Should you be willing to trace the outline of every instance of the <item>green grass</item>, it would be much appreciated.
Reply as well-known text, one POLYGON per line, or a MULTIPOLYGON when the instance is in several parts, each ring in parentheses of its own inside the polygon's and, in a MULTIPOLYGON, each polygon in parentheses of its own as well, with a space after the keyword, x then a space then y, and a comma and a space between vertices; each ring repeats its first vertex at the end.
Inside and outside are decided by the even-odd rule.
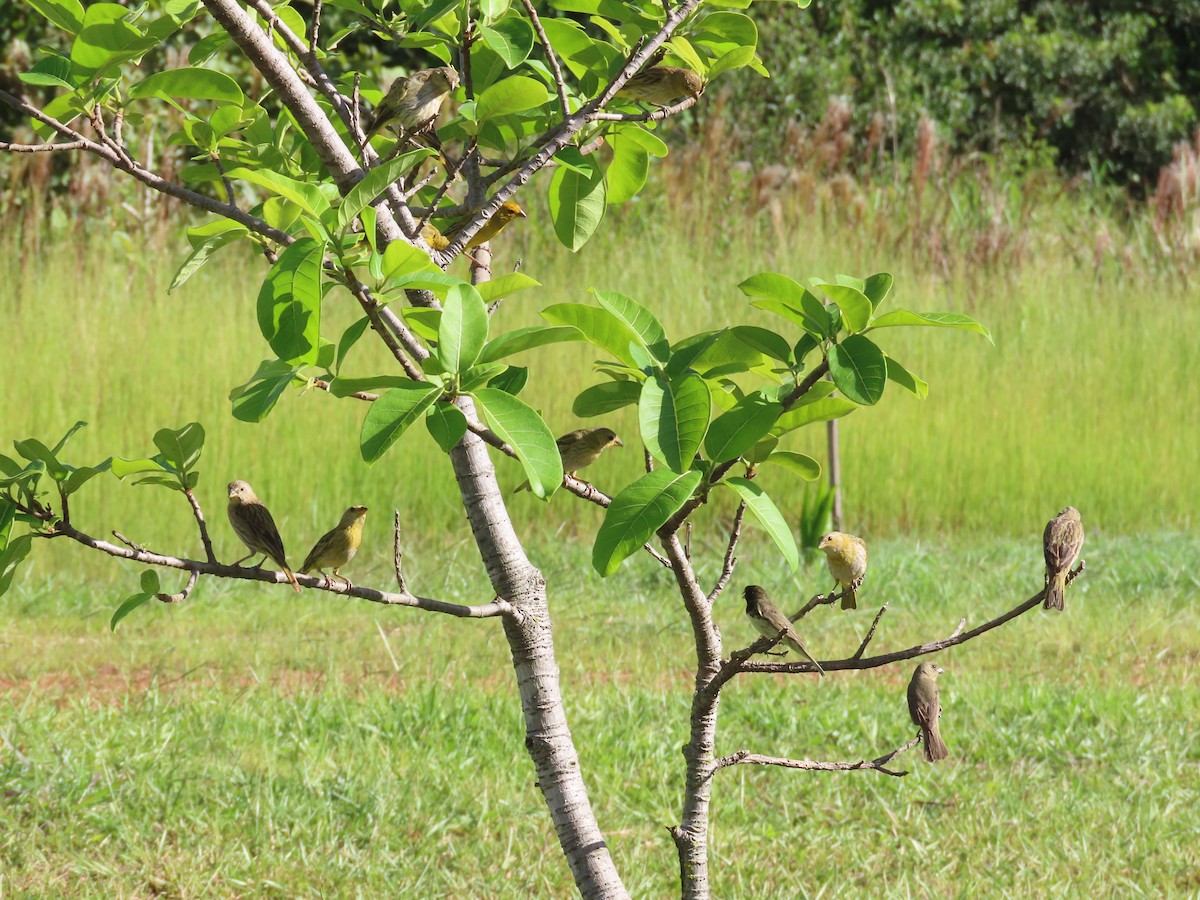
MULTIPOLYGON (((17 896, 566 896, 572 887, 525 754, 507 650, 495 621, 471 622, 258 586, 206 586, 186 605, 145 607, 110 634, 110 605, 87 589, 61 585, 17 590, 0 634, 7 661, 0 696, 0 892, 17 896)), ((718 775, 713 808, 712 880, 716 896, 883 895, 1192 894, 1200 887, 1194 854, 1200 762, 1193 726, 1200 711, 1200 619, 1194 601, 1200 544, 1193 535, 1089 540, 1086 574, 1068 591, 1066 614, 1030 613, 994 634, 941 655, 948 762, 929 767, 913 752, 895 762, 908 778, 736 768, 718 775)), ((563 544, 534 548, 548 576, 567 711, 597 815, 628 887, 636 897, 677 894, 675 852, 663 827, 677 820, 691 671, 688 630, 663 574, 641 559, 607 582, 585 573, 586 547, 563 544)), ((1039 588, 1037 541, 939 544, 897 539, 878 544, 859 613, 819 612, 805 623, 806 642, 825 658, 851 650, 879 602, 891 603, 874 647, 887 650, 950 633, 962 614, 976 625, 1039 588)), ((718 751, 753 750, 829 760, 878 755, 910 737, 903 692, 912 664, 823 679, 742 676, 724 695, 718 751)), ((753 541, 735 580, 786 581, 767 548, 753 541)), ((754 638, 732 591, 716 611, 731 650, 754 638)), ((450 596, 470 598, 468 579, 451 575, 443 586, 450 596)), ((825 581, 816 569, 795 581, 796 597, 825 581)))

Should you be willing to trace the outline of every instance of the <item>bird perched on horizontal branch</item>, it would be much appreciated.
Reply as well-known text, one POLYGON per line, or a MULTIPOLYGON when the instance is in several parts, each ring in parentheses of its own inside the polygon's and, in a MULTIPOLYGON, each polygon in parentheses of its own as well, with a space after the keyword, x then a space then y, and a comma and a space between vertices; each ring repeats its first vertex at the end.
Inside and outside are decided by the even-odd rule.
POLYGON ((258 499, 250 485, 244 481, 238 480, 228 484, 228 514, 231 525, 235 533, 251 552, 246 556, 234 563, 235 566, 257 555, 271 558, 285 574, 295 590, 299 592, 301 588, 294 574, 287 564, 284 546, 272 516, 266 506, 258 499))
POLYGON ((361 545, 364 521, 368 510, 366 506, 352 506, 344 512, 338 525, 321 537, 310 551, 300 569, 303 574, 315 570, 325 575, 324 569, 328 568, 332 570, 332 575, 326 578, 339 578, 350 588, 351 582, 339 572, 340 568, 348 564, 355 555, 361 545))
POLYGON ((923 662, 916 667, 908 688, 907 697, 911 720, 920 729, 926 762, 934 762, 945 758, 949 755, 947 748, 940 735, 939 720, 941 715, 940 694, 937 678, 944 670, 939 666, 930 662, 923 662))
POLYGON ((661 107, 665 107, 676 101, 686 97, 699 98, 704 90, 703 81, 697 73, 681 67, 671 66, 654 66, 633 76, 617 91, 616 96, 661 107))
MULTIPOLYGON (((573 476, 580 470, 592 464, 611 446, 624 446, 614 431, 605 427, 593 427, 575 430, 558 438, 555 442, 561 457, 564 472, 573 476)), ((529 482, 525 481, 515 489, 514 493, 530 488, 529 482)))
POLYGON ((384 127, 389 125, 406 133, 412 133, 419 130, 434 120, 439 114, 443 101, 459 85, 459 75, 453 67, 445 66, 419 71, 408 76, 396 78, 390 86, 386 95, 375 110, 366 132, 365 140, 368 141, 384 127))
POLYGON ((1084 536, 1080 513, 1075 507, 1068 506, 1047 524, 1043 537, 1046 578, 1044 609, 1063 610, 1066 579, 1073 563, 1082 548, 1084 536))
POLYGON ((808 652, 790 620, 770 599, 765 589, 758 585, 748 585, 743 594, 746 604, 746 614, 758 632, 764 636, 773 639, 782 635, 781 641, 795 652, 803 656, 816 667, 819 674, 823 677, 824 671, 817 660, 808 652))
POLYGON ((830 532, 823 536, 817 547, 826 554, 828 568, 835 581, 835 590, 839 587, 848 590, 848 594, 842 598, 841 609, 857 609, 857 590, 865 576, 867 565, 867 546, 860 537, 842 532, 830 532))
MULTIPOLYGON (((464 249, 468 250, 494 238, 511 222, 518 218, 527 218, 527 214, 516 201, 509 200, 504 202, 491 217, 467 243, 464 249)), ((443 232, 428 222, 422 227, 422 237, 431 248, 441 251, 447 248, 470 220, 471 215, 456 221, 443 232)))

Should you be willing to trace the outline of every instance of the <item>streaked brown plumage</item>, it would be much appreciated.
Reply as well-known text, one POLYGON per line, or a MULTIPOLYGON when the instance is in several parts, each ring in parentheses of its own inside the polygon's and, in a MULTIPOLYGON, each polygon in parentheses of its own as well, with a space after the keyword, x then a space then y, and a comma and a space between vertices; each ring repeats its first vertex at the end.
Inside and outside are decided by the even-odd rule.
POLYGON ((407 132, 414 132, 435 119, 439 113, 443 101, 459 84, 459 75, 453 67, 444 66, 415 72, 411 75, 395 79, 377 108, 367 128, 366 137, 368 141, 382 128, 390 123, 407 132))
POLYGON ((916 667, 908 688, 907 695, 910 716, 914 724, 920 729, 926 762, 934 762, 945 758, 949 755, 947 748, 940 735, 939 722, 941 713, 940 694, 937 678, 944 670, 934 663, 925 662, 916 667))
POLYGON ((700 98, 705 86, 700 76, 696 73, 684 68, 673 66, 656 66, 632 76, 617 92, 616 96, 662 107, 686 97, 700 98))
POLYGON ((1064 595, 1067 575, 1084 542, 1084 534, 1079 511, 1069 505, 1047 524, 1043 539, 1046 568, 1046 591, 1043 609, 1064 610, 1064 595))
MULTIPOLYGON (((564 472, 573 476, 580 470, 592 464, 610 447, 624 445, 614 431, 605 427, 593 427, 575 430, 558 438, 556 444, 562 460, 564 472)), ((530 488, 529 482, 525 481, 515 489, 514 493, 530 488)))
POLYGON ((746 602, 746 614, 756 629, 765 637, 774 638, 782 634, 782 642, 795 652, 803 656, 816 667, 817 672, 823 677, 824 671, 817 660, 808 652, 790 620, 770 599, 765 589, 758 585, 749 585, 744 590, 743 596, 746 602))
POLYGON ((344 512, 338 525, 320 538, 306 557, 300 569, 301 573, 308 573, 315 569, 325 576, 324 568, 332 569, 332 578, 337 578, 343 581, 347 587, 351 586, 349 579, 341 575, 339 570, 353 559, 361 544, 363 527, 367 510, 366 506, 352 506, 344 512))
MULTIPOLYGON (((527 215, 516 201, 509 200, 503 203, 493 215, 465 245, 466 251, 494 238, 511 222, 518 218, 527 218, 527 215)), ((426 223, 422 229, 422 237, 430 247, 436 250, 445 250, 471 217, 465 217, 450 225, 443 233, 430 223, 426 223)))
POLYGON ((276 525, 268 509, 257 497, 248 483, 240 480, 228 483, 228 515, 233 530, 251 552, 233 565, 238 565, 246 560, 258 555, 271 558, 284 573, 297 593, 301 590, 294 574, 287 564, 285 550, 276 525))

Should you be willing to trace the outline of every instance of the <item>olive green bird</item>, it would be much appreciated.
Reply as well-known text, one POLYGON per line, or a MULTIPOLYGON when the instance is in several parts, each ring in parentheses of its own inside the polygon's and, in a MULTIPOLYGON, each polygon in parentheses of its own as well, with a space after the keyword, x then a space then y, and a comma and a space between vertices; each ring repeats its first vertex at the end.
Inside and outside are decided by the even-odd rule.
MULTIPOLYGON (((558 438, 556 444, 562 460, 563 471, 567 474, 573 476, 580 470, 592 464, 611 446, 623 446, 622 442, 613 430, 605 427, 594 427, 575 430, 558 438)), ((529 489, 529 482, 525 481, 515 489, 514 493, 529 489)))
POLYGON ((941 714, 940 695, 937 678, 944 670, 934 663, 926 662, 917 665, 907 691, 907 698, 911 720, 920 729, 925 759, 929 762, 934 762, 948 757, 948 750, 940 735, 939 722, 941 714))
MULTIPOLYGON (((495 237, 511 222, 518 218, 527 218, 527 215, 517 202, 510 200, 503 203, 497 210, 466 244, 464 250, 470 250, 495 237)), ((435 250, 445 250, 466 225, 472 216, 468 216, 456 221, 443 232, 428 222, 422 227, 422 237, 429 246, 435 250)))
POLYGON ((228 514, 231 525, 235 533, 251 552, 233 564, 237 566, 246 560, 258 555, 271 558, 285 574, 295 590, 299 592, 301 588, 294 574, 287 564, 285 550, 273 517, 265 505, 258 499, 250 485, 244 481, 238 480, 228 484, 228 514))
POLYGON ((748 585, 743 594, 746 604, 746 614, 758 632, 764 636, 773 639, 782 635, 781 641, 795 652, 803 656, 816 667, 817 672, 823 677, 824 671, 817 660, 808 652, 790 620, 771 600, 763 587, 756 585, 748 585))
POLYGON ((417 131, 435 119, 439 113, 444 99, 459 85, 459 76, 454 67, 445 66, 416 72, 409 76, 396 78, 391 84, 387 93, 376 109, 367 129, 365 141, 370 141, 384 126, 392 125, 395 130, 410 133, 417 131))
POLYGON ((364 521, 368 510, 366 506, 352 506, 344 512, 338 525, 321 537, 307 555, 299 571, 303 573, 309 573, 315 569, 328 579, 337 578, 344 582, 347 587, 351 586, 349 579, 341 575, 339 570, 351 561, 361 546, 364 521), (332 576, 325 574, 326 567, 332 570, 332 576))
POLYGON ((1067 575, 1084 542, 1084 532, 1079 511, 1069 505, 1047 524, 1043 538, 1046 579, 1044 610, 1056 609, 1060 611, 1064 610, 1064 596, 1067 575))
POLYGON ((823 536, 817 547, 826 554, 828 568, 835 581, 835 591, 839 588, 847 589, 848 593, 841 599, 841 609, 857 609, 857 591, 865 577, 867 566, 867 546, 860 537, 842 532, 830 532, 823 536))
POLYGON ((676 101, 686 97, 699 98, 704 90, 703 81, 697 73, 684 68, 673 66, 656 66, 632 76, 617 92, 616 96, 661 107, 665 107, 676 101))

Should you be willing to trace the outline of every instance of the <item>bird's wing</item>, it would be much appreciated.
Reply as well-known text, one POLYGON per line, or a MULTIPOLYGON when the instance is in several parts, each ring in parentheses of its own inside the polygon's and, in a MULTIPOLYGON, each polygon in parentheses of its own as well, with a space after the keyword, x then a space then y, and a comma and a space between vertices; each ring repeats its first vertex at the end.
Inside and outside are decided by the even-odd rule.
POLYGON ((563 435, 556 439, 556 445, 560 454, 566 449, 571 447, 584 438, 585 435, 589 429, 578 429, 569 433, 563 435))
POLYGON ((323 535, 315 544, 306 557, 300 571, 304 572, 309 570, 316 566, 328 548, 335 536, 337 529, 334 529, 323 535))
POLYGON ((265 505, 258 503, 245 505, 245 511, 254 523, 255 530, 262 542, 262 548, 280 564, 284 564, 286 554, 276 525, 271 514, 265 505))

